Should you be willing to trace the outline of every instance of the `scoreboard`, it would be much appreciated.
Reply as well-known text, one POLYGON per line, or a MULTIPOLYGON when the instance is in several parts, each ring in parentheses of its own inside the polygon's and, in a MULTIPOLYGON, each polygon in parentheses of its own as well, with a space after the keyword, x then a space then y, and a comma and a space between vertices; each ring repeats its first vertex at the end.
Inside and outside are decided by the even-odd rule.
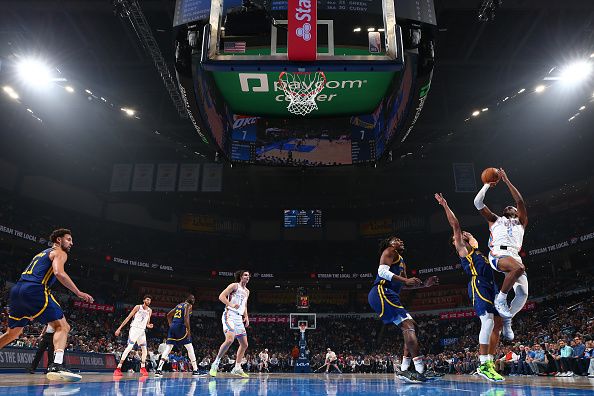
POLYGON ((284 228, 322 228, 322 210, 299 210, 293 209, 291 210, 284 210, 284 228))
MULTIPOLYGON (((436 25, 434 0, 394 0, 397 18, 408 19, 430 24, 436 25)), ((174 13, 173 27, 202 20, 208 20, 210 15, 211 0, 176 0, 176 5, 174 13)), ((317 0, 317 10, 353 12, 354 13, 371 13, 382 14, 382 0, 317 0)), ((261 5, 270 11, 285 11, 288 7, 288 0, 255 0, 254 3, 261 5)), ((242 6, 242 0, 223 0, 224 13, 227 9, 242 6)))

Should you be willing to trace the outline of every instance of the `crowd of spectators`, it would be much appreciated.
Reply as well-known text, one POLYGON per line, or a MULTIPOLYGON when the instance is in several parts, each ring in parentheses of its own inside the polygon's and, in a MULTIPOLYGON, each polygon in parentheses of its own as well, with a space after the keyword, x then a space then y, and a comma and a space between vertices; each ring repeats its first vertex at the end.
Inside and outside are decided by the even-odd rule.
MULTIPOLYGON (((565 376, 594 374, 593 354, 594 314, 594 292, 590 291, 558 297, 538 303, 533 311, 522 311, 514 320, 515 340, 498 348, 496 359, 496 367, 505 375, 550 375, 565 376)), ((384 326, 375 318, 318 318, 316 330, 307 331, 308 345, 312 370, 323 369, 325 351, 329 346, 338 356, 338 366, 342 372, 372 373, 392 372, 399 367, 403 341, 400 331, 394 326, 384 326)), ((442 320, 435 316, 420 316, 415 318, 419 324, 418 335, 429 369, 450 374, 468 374, 475 370, 478 363, 477 340, 480 324, 477 318, 442 320)), ((114 353, 118 359, 126 344, 126 334, 117 338, 113 333, 130 308, 121 308, 112 313, 93 311, 73 307, 73 297, 63 294, 56 294, 72 327, 66 350, 86 352, 114 353)), ((244 362, 244 369, 251 372, 259 371, 258 353, 265 348, 270 350, 269 372, 292 372, 299 332, 290 330, 286 323, 254 323, 248 328, 249 348, 244 362)), ((219 316, 192 316, 192 333, 199 364, 202 369, 209 367, 223 339, 219 316)), ((154 329, 146 329, 150 352, 148 366, 154 369, 161 349, 159 345, 167 331, 165 319, 153 317, 154 329)), ((35 324, 27 327, 14 346, 35 347, 42 326, 35 324)), ((189 368, 185 350, 172 352, 169 369, 183 371, 189 368)), ((235 356, 233 346, 220 366, 224 370, 232 368, 235 356)), ((137 369, 140 357, 137 353, 132 353, 126 363, 125 369, 137 369)), ((2 305, 6 304, 6 286, 0 294, 2 305)), ((6 322, 5 316, 2 321, 4 331, 6 322)))

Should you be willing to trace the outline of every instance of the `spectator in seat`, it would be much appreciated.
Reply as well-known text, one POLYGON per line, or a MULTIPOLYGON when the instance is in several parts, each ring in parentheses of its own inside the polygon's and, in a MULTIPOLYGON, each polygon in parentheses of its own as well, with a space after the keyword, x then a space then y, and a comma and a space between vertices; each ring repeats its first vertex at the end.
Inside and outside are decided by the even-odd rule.
POLYGON ((496 368, 503 376, 507 372, 511 371, 513 364, 517 362, 519 357, 516 353, 514 353, 510 347, 507 347, 504 355, 499 359, 495 363, 496 368))

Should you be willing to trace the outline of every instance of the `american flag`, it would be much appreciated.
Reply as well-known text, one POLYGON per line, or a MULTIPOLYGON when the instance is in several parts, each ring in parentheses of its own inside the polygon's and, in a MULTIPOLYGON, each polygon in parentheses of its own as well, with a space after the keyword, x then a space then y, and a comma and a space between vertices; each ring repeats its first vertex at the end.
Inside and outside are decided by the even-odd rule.
POLYGON ((225 42, 224 45, 224 52, 235 53, 245 53, 246 49, 246 42, 225 42))

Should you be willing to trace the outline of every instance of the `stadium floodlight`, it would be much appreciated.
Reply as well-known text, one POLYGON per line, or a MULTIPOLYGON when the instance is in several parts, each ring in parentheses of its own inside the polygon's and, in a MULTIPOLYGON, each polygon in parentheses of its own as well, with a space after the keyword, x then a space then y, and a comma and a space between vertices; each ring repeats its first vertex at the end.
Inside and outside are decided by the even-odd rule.
POLYGON ((487 107, 484 108, 480 111, 485 112, 489 110, 489 108, 487 107))
POLYGON ((361 28, 359 27, 357 27, 353 29, 353 32, 360 32, 361 30, 361 28))
POLYGON ((383 28, 378 28, 377 31, 379 32, 383 32, 386 30, 383 28))
POLYGON ((127 114, 127 115, 131 117, 134 116, 135 112, 135 110, 127 108, 121 108, 121 110, 127 114))
POLYGON ((546 86, 542 85, 537 85, 539 86, 535 87, 535 91, 536 93, 540 93, 544 91, 546 88, 546 86))
POLYGON ((525 90, 525 88, 520 89, 517 93, 520 94, 524 92, 525 90))
POLYGON ((17 100, 15 99, 19 99, 19 95, 18 94, 12 87, 8 86, 4 86, 3 89, 4 92, 11 98, 17 100))
POLYGON ((472 116, 477 117, 480 113, 480 111, 479 110, 475 110, 472 114, 472 116))
POLYGON ((375 30, 375 28, 374 27, 370 27, 366 30, 369 32, 374 32, 375 30))
POLYGON ((507 95, 503 100, 503 102, 507 101, 509 98, 507 95))
POLYGON ((586 106, 584 105, 582 105, 579 109, 579 111, 581 111, 585 110, 586 106))
POLYGON ((56 80, 53 75, 52 70, 48 64, 38 59, 30 58, 25 58, 17 63, 17 69, 19 77, 25 82, 33 86, 44 86, 56 80))
POLYGON ((65 86, 64 88, 67 92, 72 93, 74 93, 74 88, 71 86, 65 86))
POLYGON ((94 94, 91 92, 93 91, 88 90, 90 89, 85 89, 85 92, 90 95, 94 94))
POLYGON ((560 74, 559 78, 562 82, 573 84, 585 80, 591 76, 593 70, 592 63, 588 61, 576 61, 562 68, 560 74))

